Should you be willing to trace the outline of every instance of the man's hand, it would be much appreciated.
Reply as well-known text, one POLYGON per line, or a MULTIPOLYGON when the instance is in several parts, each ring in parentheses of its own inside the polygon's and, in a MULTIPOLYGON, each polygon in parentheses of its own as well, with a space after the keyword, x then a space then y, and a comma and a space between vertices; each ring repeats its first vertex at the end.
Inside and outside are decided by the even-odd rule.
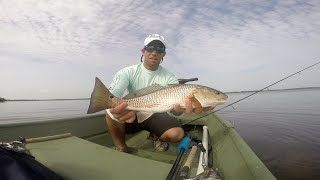
POLYGON ((115 107, 110 109, 110 114, 111 112, 113 116, 120 121, 128 123, 133 123, 136 118, 136 112, 134 111, 127 110, 126 107, 128 106, 127 103, 124 102, 115 107))
MULTIPOLYGON (((193 97, 194 98, 190 98, 186 99, 185 104, 186 108, 180 108, 182 107, 178 104, 176 104, 173 110, 177 113, 181 113, 190 114, 193 112, 199 114, 206 111, 210 111, 214 109, 216 107, 214 106, 203 108, 200 103, 197 99, 193 97)), ((173 114, 175 114, 174 112, 173 114)))

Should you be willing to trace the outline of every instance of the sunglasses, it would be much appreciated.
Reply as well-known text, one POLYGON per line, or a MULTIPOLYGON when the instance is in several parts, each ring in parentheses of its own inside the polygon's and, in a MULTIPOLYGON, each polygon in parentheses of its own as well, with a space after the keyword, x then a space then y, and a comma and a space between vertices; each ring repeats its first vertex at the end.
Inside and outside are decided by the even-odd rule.
POLYGON ((151 52, 155 50, 157 51, 155 52, 161 53, 165 53, 165 48, 164 47, 152 46, 145 46, 144 49, 149 52, 151 52))

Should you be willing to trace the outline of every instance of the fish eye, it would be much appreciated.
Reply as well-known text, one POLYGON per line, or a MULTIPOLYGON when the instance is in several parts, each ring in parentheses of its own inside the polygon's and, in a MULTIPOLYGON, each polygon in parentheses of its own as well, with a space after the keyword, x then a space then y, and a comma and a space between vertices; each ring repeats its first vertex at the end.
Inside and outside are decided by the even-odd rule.
POLYGON ((112 95, 108 96, 111 98, 114 98, 114 96, 112 95))
POLYGON ((216 91, 216 95, 219 95, 221 93, 218 91, 216 91))

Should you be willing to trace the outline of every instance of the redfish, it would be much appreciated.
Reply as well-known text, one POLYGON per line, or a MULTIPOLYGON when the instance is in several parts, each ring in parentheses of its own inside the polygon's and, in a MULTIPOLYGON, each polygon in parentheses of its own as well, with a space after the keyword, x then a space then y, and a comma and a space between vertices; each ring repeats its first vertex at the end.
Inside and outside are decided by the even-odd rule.
POLYGON ((123 102, 125 102, 128 104, 127 109, 130 110, 137 111, 137 119, 139 123, 150 117, 154 113, 158 113, 169 112, 174 108, 176 104, 180 104, 181 108, 185 107, 185 100, 188 98, 194 98, 200 103, 203 108, 207 107, 214 106, 225 103, 227 99, 227 95, 215 89, 208 87, 200 85, 190 84, 171 84, 166 86, 162 86, 158 84, 154 84, 145 88, 130 93, 122 98, 117 97, 113 96, 100 79, 96 77, 95 82, 95 86, 91 96, 90 104, 88 110, 87 114, 98 112, 107 109, 112 108, 118 105, 123 102))

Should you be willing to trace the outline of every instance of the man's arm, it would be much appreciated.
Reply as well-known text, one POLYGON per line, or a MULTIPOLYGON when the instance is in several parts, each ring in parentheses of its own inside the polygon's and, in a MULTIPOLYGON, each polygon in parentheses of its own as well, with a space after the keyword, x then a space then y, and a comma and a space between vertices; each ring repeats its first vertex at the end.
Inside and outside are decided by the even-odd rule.
MULTIPOLYGON (((129 84, 129 78, 130 74, 124 69, 122 69, 116 74, 109 88, 110 92, 115 96, 117 97, 121 97, 128 88, 129 84)), ((106 113, 106 116, 108 116, 115 121, 122 122, 132 123, 135 119, 136 118, 135 113, 137 112, 126 110, 127 105, 126 103, 122 103, 117 106, 108 110, 106 113), (109 114, 108 112, 109 110, 109 114)))

